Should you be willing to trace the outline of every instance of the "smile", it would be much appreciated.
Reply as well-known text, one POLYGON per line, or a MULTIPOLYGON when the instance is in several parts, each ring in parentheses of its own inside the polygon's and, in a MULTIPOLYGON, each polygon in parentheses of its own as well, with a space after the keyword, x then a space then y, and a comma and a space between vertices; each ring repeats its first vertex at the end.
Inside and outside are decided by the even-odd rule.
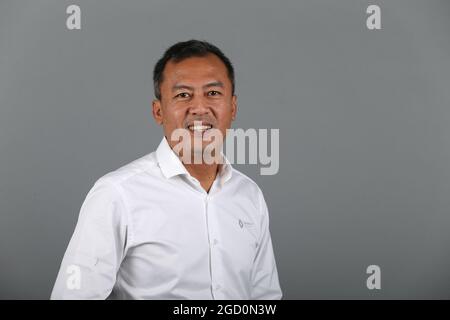
POLYGON ((202 133, 212 128, 213 127, 212 124, 211 124, 207 122, 197 121, 198 120, 188 123, 188 124, 186 128, 192 132, 200 132, 202 133))
POLYGON ((212 128, 212 126, 210 125, 192 125, 188 126, 188 129, 193 132, 197 131, 198 132, 203 132, 212 128))

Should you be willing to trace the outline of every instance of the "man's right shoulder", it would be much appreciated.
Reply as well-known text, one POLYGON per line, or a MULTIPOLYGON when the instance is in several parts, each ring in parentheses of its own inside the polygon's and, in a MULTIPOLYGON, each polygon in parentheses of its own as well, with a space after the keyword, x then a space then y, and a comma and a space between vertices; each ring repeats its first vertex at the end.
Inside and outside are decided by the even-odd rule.
POLYGON ((156 159, 156 152, 151 152, 116 169, 105 174, 99 178, 95 181, 94 186, 97 185, 102 184, 118 186, 122 186, 128 182, 133 180, 138 179, 145 175, 147 179, 152 176, 157 177, 159 171, 158 165, 156 159))

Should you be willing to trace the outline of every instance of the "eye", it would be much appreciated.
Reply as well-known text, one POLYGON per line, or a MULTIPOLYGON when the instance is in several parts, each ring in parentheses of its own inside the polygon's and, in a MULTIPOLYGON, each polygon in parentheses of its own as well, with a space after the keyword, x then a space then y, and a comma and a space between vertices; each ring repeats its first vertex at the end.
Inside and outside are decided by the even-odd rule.
POLYGON ((213 90, 208 92, 208 96, 216 96, 221 95, 221 92, 213 90))
POLYGON ((174 97, 177 98, 187 98, 189 97, 189 93, 185 92, 182 92, 178 94, 174 97))

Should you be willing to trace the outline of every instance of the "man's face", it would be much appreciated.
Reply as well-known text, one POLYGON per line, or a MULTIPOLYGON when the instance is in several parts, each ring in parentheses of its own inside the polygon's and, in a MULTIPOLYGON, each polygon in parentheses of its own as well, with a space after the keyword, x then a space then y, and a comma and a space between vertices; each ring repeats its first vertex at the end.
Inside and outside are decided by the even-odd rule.
MULTIPOLYGON (((163 125, 164 134, 172 148, 180 141, 171 140, 172 132, 176 129, 185 129, 190 131, 192 152, 199 151, 194 149, 194 134, 201 137, 210 128, 219 129, 224 139, 227 130, 236 116, 236 97, 232 93, 232 84, 228 76, 226 66, 215 54, 209 54, 203 57, 191 57, 176 63, 170 61, 166 64, 163 74, 163 79, 160 87, 161 99, 153 101, 153 115, 157 123, 163 125), (197 125, 201 122, 201 127, 192 128, 195 120, 197 125)), ((201 145, 202 149, 211 142, 204 141, 201 145)))

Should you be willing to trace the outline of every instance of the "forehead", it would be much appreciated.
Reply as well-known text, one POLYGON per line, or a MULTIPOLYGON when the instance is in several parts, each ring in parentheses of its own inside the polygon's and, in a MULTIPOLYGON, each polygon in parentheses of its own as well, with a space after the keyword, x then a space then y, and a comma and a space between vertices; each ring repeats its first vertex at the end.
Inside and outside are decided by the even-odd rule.
POLYGON ((178 62, 170 61, 165 65, 163 76, 163 82, 174 84, 173 83, 188 81, 203 81, 220 80, 225 83, 228 78, 227 70, 225 65, 215 54, 209 54, 203 57, 190 57, 178 62))

